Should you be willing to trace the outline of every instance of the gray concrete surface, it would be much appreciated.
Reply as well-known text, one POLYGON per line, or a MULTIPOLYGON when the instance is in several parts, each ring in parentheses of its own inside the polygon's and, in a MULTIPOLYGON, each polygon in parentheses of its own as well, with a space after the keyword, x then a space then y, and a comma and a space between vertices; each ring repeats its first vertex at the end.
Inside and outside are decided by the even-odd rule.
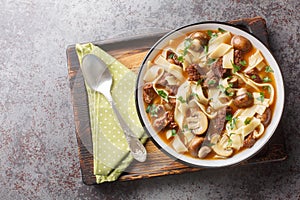
POLYGON ((215 1, 204 1, 118 0, 114 1, 78 0, 71 1, 51 0, 0 0, 0 42, 1 46, 0 63, 0 199, 165 199, 300 199, 300 117, 299 113, 300 95, 299 35, 300 7, 298 0, 232 1, 227 0, 215 1), (124 36, 145 33, 145 30, 170 29, 191 23, 206 20, 218 20, 222 21, 253 16, 263 16, 266 20, 270 36, 271 48, 282 69, 286 87, 286 105, 281 124, 283 126, 289 158, 282 162, 222 169, 213 169, 192 173, 128 182, 107 184, 95 187, 86 186, 82 183, 78 155, 69 85, 67 76, 66 49, 69 44, 98 40, 104 40, 121 34, 124 36))

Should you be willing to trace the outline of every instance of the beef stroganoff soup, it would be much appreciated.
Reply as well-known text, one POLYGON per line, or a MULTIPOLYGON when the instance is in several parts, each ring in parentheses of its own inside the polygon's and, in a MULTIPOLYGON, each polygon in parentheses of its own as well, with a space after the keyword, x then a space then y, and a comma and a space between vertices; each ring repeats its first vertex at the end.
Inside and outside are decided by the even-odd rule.
POLYGON ((201 159, 222 159, 231 157, 246 148, 251 148, 264 133, 271 120, 275 102, 275 81, 272 68, 257 48, 246 38, 219 28, 215 30, 204 30, 191 32, 185 35, 169 41, 167 45, 161 50, 155 58, 147 63, 147 69, 143 79, 143 99, 146 112, 152 127, 163 141, 178 153, 201 159))

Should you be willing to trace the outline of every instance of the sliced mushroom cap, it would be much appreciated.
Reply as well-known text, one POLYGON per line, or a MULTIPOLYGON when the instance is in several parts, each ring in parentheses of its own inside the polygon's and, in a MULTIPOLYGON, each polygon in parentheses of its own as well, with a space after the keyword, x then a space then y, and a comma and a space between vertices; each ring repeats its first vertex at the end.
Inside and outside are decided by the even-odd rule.
POLYGON ((236 35, 232 38, 231 43, 234 48, 234 49, 239 50, 245 53, 245 52, 249 52, 251 50, 252 46, 251 42, 247 39, 245 37, 238 35, 236 35))
POLYGON ((236 107, 240 108, 244 108, 251 107, 254 103, 254 99, 252 93, 248 92, 247 91, 247 90, 243 88, 241 89, 237 92, 237 96, 235 97, 233 102, 236 107))
POLYGON ((200 41, 200 45, 202 46, 207 45, 208 41, 208 35, 206 33, 200 32, 195 32, 191 34, 190 37, 190 38, 194 40, 195 39, 199 40, 200 41))
POLYGON ((197 39, 193 39, 191 43, 190 49, 192 49, 194 51, 198 51, 202 49, 201 41, 197 39))
POLYGON ((257 114, 257 115, 256 117, 261 120, 262 124, 266 127, 271 122, 271 118, 272 112, 271 114, 271 109, 268 107, 262 115, 257 114))
POLYGON ((203 143, 204 139, 204 137, 195 136, 191 141, 188 147, 188 150, 192 156, 197 157, 198 157, 198 152, 200 148, 202 143, 203 143))
POLYGON ((220 140, 219 142, 218 140, 219 136, 215 134, 211 140, 212 143, 216 145, 212 145, 212 147, 211 147, 216 154, 222 157, 228 157, 232 155, 233 151, 233 149, 228 147, 228 137, 224 134, 220 140))
POLYGON ((200 158, 204 158, 211 152, 211 148, 208 146, 202 146, 198 152, 198 157, 200 158))
POLYGON ((200 135, 204 133, 207 129, 208 125, 208 121, 207 117, 200 109, 192 108, 190 110, 190 117, 189 115, 186 119, 186 121, 188 128, 189 129, 196 135, 200 135))

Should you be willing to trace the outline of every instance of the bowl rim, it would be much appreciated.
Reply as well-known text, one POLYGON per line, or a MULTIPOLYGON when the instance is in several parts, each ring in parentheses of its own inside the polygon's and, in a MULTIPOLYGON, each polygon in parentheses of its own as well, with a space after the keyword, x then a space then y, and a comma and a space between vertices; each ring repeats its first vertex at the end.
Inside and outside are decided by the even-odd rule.
MULTIPOLYGON (((152 141, 156 146, 158 148, 166 154, 171 158, 184 164, 190 166, 194 167, 215 168, 236 165, 244 161, 249 159, 254 156, 262 150, 264 146, 268 143, 275 132, 282 118, 282 114, 285 106, 285 95, 284 80, 282 75, 282 71, 269 47, 265 44, 256 36, 252 33, 245 30, 235 25, 226 22, 214 21, 204 21, 185 25, 170 31, 163 36, 151 47, 141 63, 139 71, 137 76, 135 94, 135 104, 138 116, 139 119, 143 128, 152 141), (278 91, 281 90, 282 94, 282 105, 280 105, 280 115, 278 119, 275 123, 270 132, 268 137, 266 138, 264 143, 258 147, 259 148, 249 155, 244 156, 243 158, 233 162, 223 162, 225 163, 220 165, 218 164, 197 164, 191 163, 180 158, 180 156, 176 156, 169 152, 156 141, 153 136, 148 129, 142 116, 140 109, 138 97, 140 84, 139 84, 144 66, 145 66, 148 59, 157 46, 163 42, 167 38, 183 29, 195 26, 201 25, 204 24, 212 24, 216 26, 216 30, 218 25, 223 25, 231 27, 243 32, 251 36, 261 44, 267 51, 272 58, 267 61, 273 60, 277 66, 279 74, 278 75, 280 80, 278 81, 274 74, 274 78, 276 79, 276 98, 278 98, 278 91)), ((181 156, 186 157, 185 155, 175 152, 176 154, 181 156)), ((205 161, 205 159, 200 159, 194 158, 197 160, 205 161)), ((211 163, 217 160, 209 160, 211 163)), ((229 159, 220 160, 225 161, 229 159)), ((271 114, 274 116, 274 113, 271 114)), ((185 34, 188 32, 184 32, 185 34)), ((262 51, 261 49, 258 50, 262 51)))

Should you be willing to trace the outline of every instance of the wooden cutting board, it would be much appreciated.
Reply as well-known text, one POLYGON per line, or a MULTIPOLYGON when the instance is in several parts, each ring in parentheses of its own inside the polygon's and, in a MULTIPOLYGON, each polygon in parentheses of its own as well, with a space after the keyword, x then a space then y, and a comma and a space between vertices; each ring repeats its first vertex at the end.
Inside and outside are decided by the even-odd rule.
MULTIPOLYGON (((74 113, 76 133, 82 177, 83 182, 88 185, 96 184, 96 180, 93 171, 93 158, 91 132, 90 126, 87 95, 85 88, 83 77, 81 72, 77 55, 75 51, 75 45, 70 45, 67 49, 68 71, 74 113)), ((202 170, 202 168, 191 167, 174 160, 170 158, 154 145, 152 141, 148 140, 145 145, 148 153, 147 161, 143 163, 133 161, 123 174, 119 177, 118 181, 125 181, 174 174, 178 174, 202 170)), ((113 40, 99 41, 91 42, 99 46, 117 59, 133 71, 137 73, 146 53, 151 47, 164 33, 155 33, 145 35, 113 40)), ((287 155, 281 127, 278 127, 274 135, 265 147, 258 154, 238 165, 254 164, 267 162, 280 161, 286 159, 287 155)), ((268 46, 268 35, 266 27, 266 23, 264 19, 259 16, 254 18, 234 20, 229 22, 253 34, 268 46)))

